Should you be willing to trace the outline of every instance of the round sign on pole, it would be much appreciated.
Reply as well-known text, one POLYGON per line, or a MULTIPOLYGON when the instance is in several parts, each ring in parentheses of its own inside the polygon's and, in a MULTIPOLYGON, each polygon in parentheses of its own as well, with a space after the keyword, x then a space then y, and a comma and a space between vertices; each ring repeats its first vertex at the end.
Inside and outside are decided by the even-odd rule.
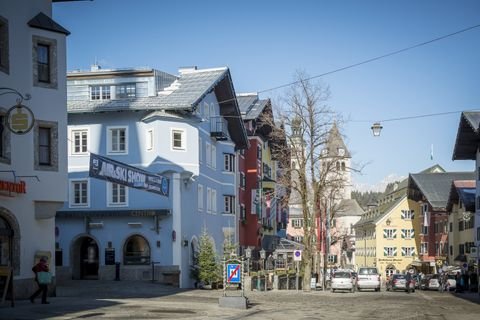
POLYGON ((302 259, 302 251, 300 250, 294 250, 294 261, 301 261, 302 259))

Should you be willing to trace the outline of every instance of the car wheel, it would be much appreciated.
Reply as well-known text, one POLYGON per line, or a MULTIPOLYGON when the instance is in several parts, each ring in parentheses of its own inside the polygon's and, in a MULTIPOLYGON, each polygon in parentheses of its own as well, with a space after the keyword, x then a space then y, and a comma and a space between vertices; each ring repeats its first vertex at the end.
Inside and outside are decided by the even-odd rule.
POLYGON ((375 288, 375 292, 379 292, 380 290, 380 288, 375 288))
POLYGON ((331 292, 334 293, 335 291, 335 289, 331 289, 331 292))

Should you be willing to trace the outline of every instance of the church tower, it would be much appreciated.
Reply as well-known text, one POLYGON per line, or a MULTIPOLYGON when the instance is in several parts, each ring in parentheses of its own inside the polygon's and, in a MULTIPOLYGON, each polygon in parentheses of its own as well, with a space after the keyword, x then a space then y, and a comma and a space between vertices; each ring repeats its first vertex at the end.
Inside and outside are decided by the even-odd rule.
POLYGON ((335 173, 340 175, 341 179, 343 182, 343 188, 339 193, 336 198, 340 200, 343 199, 351 199, 352 184, 351 171, 351 155, 345 144, 343 139, 338 129, 336 122, 335 121, 328 135, 327 141, 325 147, 322 151, 322 158, 329 161, 334 161, 336 168, 335 173))

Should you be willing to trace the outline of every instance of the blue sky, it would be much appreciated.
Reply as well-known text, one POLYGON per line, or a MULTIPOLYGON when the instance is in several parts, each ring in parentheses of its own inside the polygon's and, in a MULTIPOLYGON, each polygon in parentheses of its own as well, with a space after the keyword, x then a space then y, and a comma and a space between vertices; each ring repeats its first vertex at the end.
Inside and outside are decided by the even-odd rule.
MULTIPOLYGON (((175 74, 180 66, 196 65, 200 68, 227 66, 231 69, 236 93, 261 91, 291 82, 296 71, 301 69, 313 76, 379 56, 480 24, 480 1, 473 0, 333 1, 318 0, 314 1, 219 1, 95 0, 91 2, 54 3, 54 19, 71 32, 67 48, 68 70, 86 69, 97 60, 104 68, 151 67, 175 74)), ((480 108, 480 27, 397 55, 323 77, 319 80, 330 87, 332 95, 328 105, 349 120, 342 129, 355 166, 363 168, 362 173, 353 175, 354 182, 363 187, 377 185, 387 177, 406 176, 438 163, 449 171, 475 170, 473 161, 451 161, 460 113, 403 120, 382 122, 383 130, 380 137, 373 138, 370 128, 373 121, 480 108), (430 151, 433 143, 434 159, 430 161, 430 151)), ((261 98, 278 98, 284 91, 277 90, 261 93, 261 98)))

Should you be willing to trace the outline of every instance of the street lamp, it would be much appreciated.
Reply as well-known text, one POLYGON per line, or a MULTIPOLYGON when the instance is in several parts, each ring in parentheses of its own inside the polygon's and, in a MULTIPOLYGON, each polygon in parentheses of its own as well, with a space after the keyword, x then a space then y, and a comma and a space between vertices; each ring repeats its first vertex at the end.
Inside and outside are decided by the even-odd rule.
POLYGON ((373 136, 378 137, 376 136, 380 136, 381 131, 383 128, 379 122, 375 122, 372 126, 371 129, 373 133, 373 136))
POLYGON ((245 256, 247 259, 248 271, 248 275, 250 271, 250 260, 252 252, 252 249, 249 247, 248 246, 245 250, 245 256))

